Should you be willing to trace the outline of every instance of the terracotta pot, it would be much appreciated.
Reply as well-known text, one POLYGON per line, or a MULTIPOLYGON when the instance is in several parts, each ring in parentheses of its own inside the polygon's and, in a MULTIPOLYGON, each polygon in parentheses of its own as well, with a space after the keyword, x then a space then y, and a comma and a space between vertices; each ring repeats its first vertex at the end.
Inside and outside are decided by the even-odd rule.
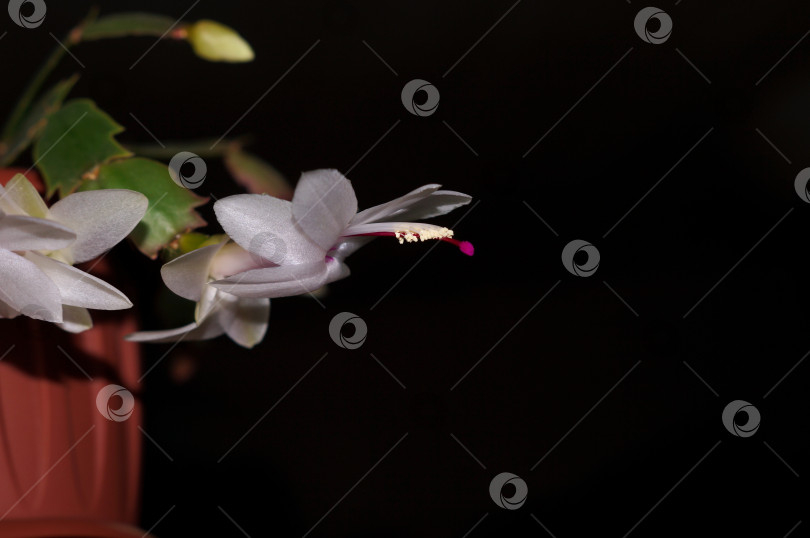
MULTIPOLYGON (((78 335, 71 335, 51 324, 20 317, 13 320, 0 320, 0 486, 0 536, 141 536, 142 532, 125 525, 134 525, 138 519, 141 466, 141 433, 142 413, 139 395, 139 348, 121 337, 137 329, 132 313, 94 311, 95 328, 78 335), (96 406, 99 390, 110 384, 123 385, 134 397, 135 405, 131 415, 120 421, 108 420, 96 406)), ((113 410, 121 407, 120 397, 113 396, 108 407, 113 410)))

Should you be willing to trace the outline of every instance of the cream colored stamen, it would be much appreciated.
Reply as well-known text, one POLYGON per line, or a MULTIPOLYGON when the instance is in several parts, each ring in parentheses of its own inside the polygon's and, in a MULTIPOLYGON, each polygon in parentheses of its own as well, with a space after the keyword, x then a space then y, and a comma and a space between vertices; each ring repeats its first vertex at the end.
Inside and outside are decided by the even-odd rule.
POLYGON ((454 233, 451 229, 440 227, 433 227, 429 228, 422 228, 404 231, 398 231, 393 234, 398 239, 400 244, 402 244, 406 241, 411 242, 448 238, 452 238, 454 233))

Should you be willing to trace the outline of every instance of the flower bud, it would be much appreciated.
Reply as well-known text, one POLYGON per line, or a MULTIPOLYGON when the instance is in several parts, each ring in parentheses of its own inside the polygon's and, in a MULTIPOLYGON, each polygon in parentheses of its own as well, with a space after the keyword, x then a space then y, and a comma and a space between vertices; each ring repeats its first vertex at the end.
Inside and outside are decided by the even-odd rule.
POLYGON ((247 62, 253 60, 254 52, 248 43, 235 31, 231 28, 211 20, 201 20, 187 27, 187 38, 198 56, 209 61, 236 62, 247 62))

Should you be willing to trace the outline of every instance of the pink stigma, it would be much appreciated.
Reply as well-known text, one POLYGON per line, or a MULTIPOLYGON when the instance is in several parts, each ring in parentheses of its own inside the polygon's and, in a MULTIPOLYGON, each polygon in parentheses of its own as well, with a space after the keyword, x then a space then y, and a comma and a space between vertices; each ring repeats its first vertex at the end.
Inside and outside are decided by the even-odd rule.
POLYGON ((451 238, 441 238, 440 240, 447 242, 454 245, 459 248, 462 253, 468 256, 473 256, 474 252, 474 247, 471 242, 465 241, 459 241, 455 239, 451 238))

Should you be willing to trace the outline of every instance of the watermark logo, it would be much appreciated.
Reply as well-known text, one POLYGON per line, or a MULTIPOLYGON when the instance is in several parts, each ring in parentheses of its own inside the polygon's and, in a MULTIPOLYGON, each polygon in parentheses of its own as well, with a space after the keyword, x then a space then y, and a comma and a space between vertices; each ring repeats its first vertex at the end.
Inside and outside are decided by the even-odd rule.
POLYGON ((8 12, 13 22, 21 27, 30 29, 39 27, 44 21, 47 9, 44 0, 11 0, 8 5, 8 12), (30 14, 24 15, 23 12, 24 8, 30 14))
POLYGON ((594 274, 599 267, 600 259, 600 254, 597 248, 587 241, 581 240, 573 240, 564 247, 561 258, 564 266, 572 275, 583 277, 588 277, 594 274))
POLYGON ((248 246, 248 252, 255 263, 261 267, 268 267, 281 265, 286 257, 287 251, 287 246, 285 241, 279 236, 271 232, 260 232, 253 237, 248 246))
POLYGON ((673 24, 671 17, 661 9, 654 7, 646 7, 639 11, 634 20, 634 27, 637 34, 641 39, 647 43, 656 44, 661 44, 667 41, 671 35, 673 24), (654 30, 651 29, 651 25, 657 24, 658 28, 654 30))
POLYGON ((810 168, 805 168, 798 173, 795 179, 794 184, 795 191, 802 200, 807 203, 810 203, 810 193, 808 190, 808 182, 810 182, 810 168))
POLYGON ((759 428, 761 417, 760 412, 751 404, 745 401, 740 400, 736 400, 729 403, 724 409, 722 413, 722 421, 726 429, 735 436, 744 438, 753 436, 759 428), (739 424, 737 418, 741 416, 745 416, 745 423, 739 424))
POLYGON ((207 166, 204 160, 194 153, 185 151, 177 153, 171 160, 168 167, 170 175, 175 183, 180 186, 189 189, 195 189, 201 186, 206 178, 207 172, 207 166))
POLYGON ((364 320, 355 314, 348 312, 342 312, 333 317, 329 326, 329 333, 333 341, 340 347, 346 349, 356 349, 362 346, 366 339, 367 333, 367 326, 364 320), (353 326, 353 333, 349 336, 344 336, 343 329, 348 325, 353 326))
POLYGON ((101 389, 97 395, 96 404, 99 411, 107 420, 118 422, 122 422, 128 419, 132 415, 135 405, 135 400, 132 394, 126 388, 116 384, 110 384, 101 389), (110 405, 110 400, 116 396, 120 397, 121 401, 121 406, 117 409, 112 409, 110 405))
POLYGON ((438 89, 430 83, 424 80, 418 79, 414 79, 407 83, 403 88, 401 94, 402 103, 409 112, 414 115, 424 117, 429 116, 436 112, 439 104, 440 97, 438 89), (424 102, 417 103, 417 95, 426 95, 424 102))
POLYGON ((528 493, 528 488, 526 482, 516 475, 507 472, 503 472, 494 477, 491 482, 489 488, 490 495, 495 504, 504 509, 511 510, 517 510, 525 503, 528 493), (515 489, 511 495, 504 495, 504 489, 508 486, 515 489))

